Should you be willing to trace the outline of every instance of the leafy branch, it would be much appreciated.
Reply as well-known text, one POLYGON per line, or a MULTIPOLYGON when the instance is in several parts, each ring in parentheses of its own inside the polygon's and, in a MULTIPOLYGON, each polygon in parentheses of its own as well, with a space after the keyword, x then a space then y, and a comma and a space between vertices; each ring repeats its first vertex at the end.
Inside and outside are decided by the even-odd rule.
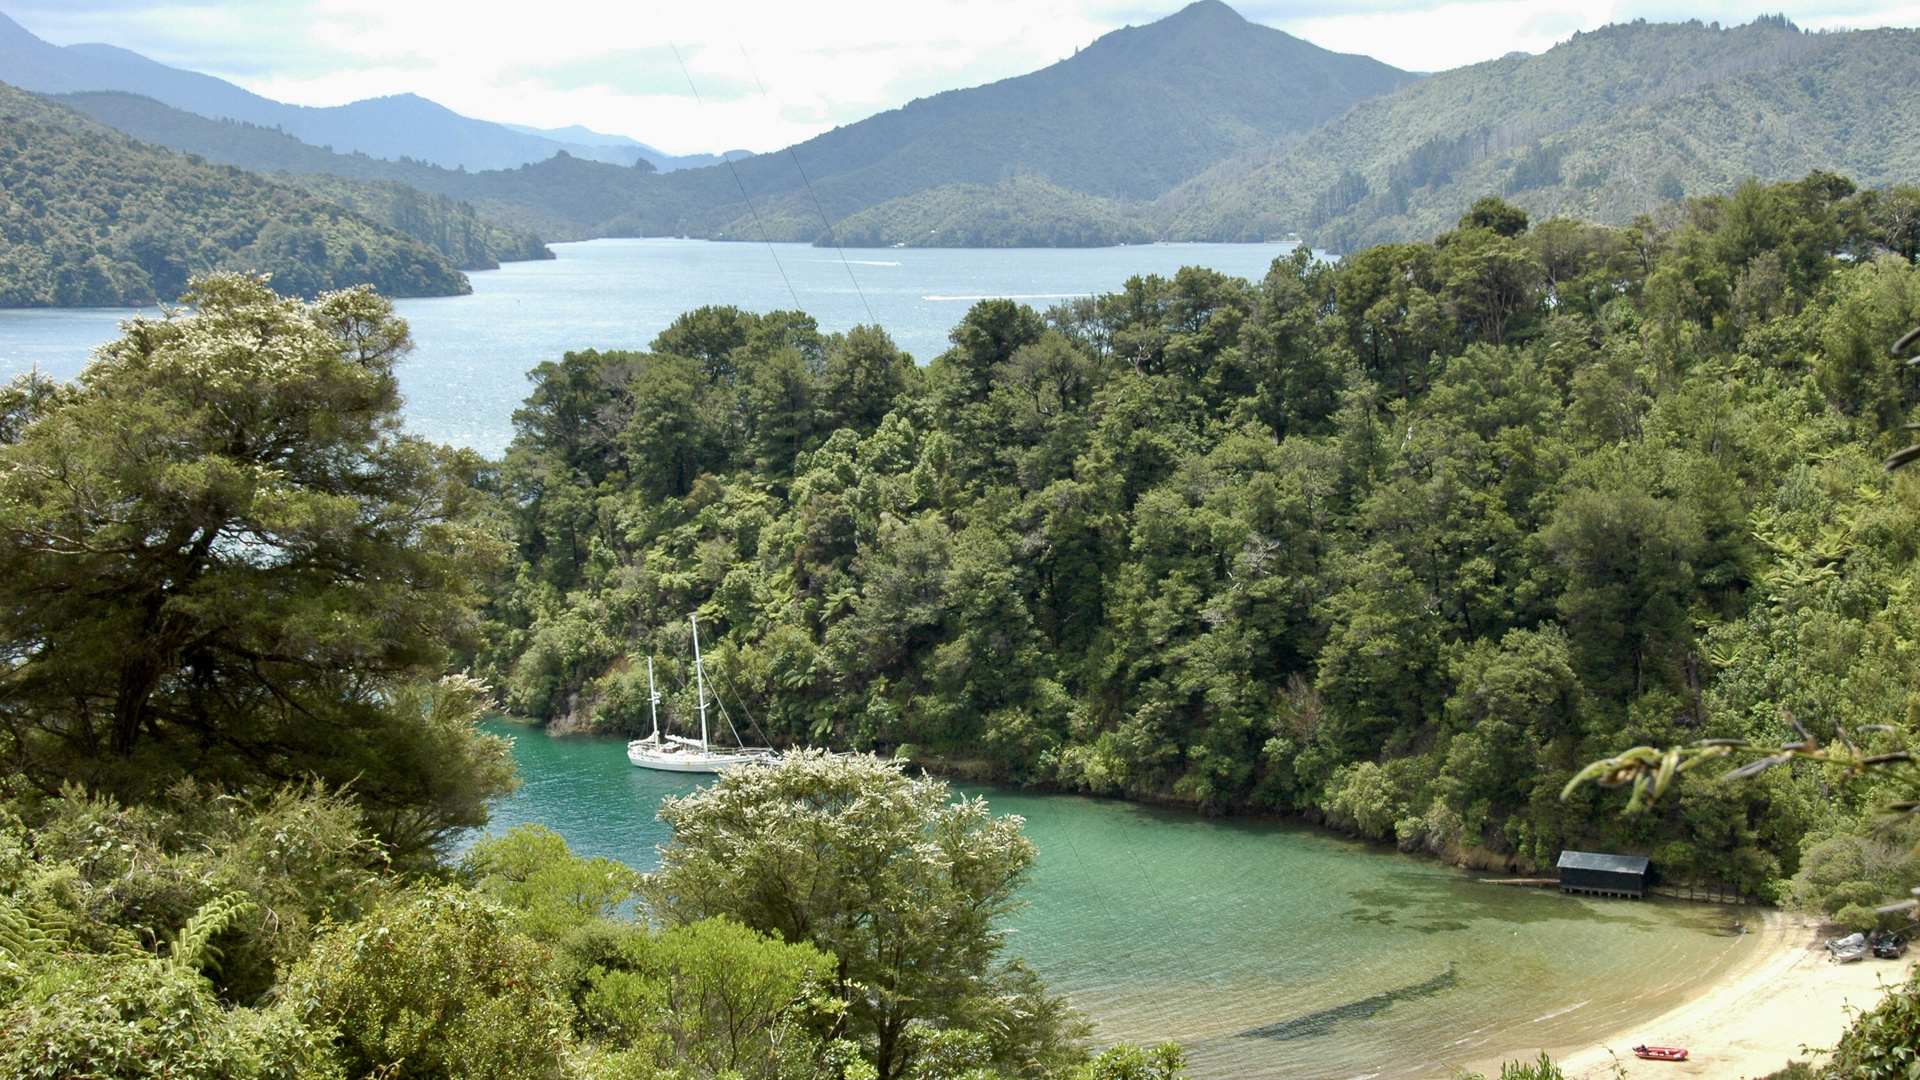
MULTIPOLYGON (((1888 813, 1911 816, 1920 813, 1920 757, 1905 749, 1872 755, 1864 754, 1843 729, 1837 728, 1835 742, 1823 747, 1790 713, 1787 717, 1800 741, 1782 743, 1776 752, 1742 739, 1708 739, 1663 750, 1641 745, 1586 766, 1565 785, 1560 798, 1566 802, 1581 785, 1591 782, 1602 788, 1632 787, 1625 814, 1637 814, 1658 801, 1680 775, 1715 759, 1750 759, 1719 777, 1723 781, 1748 778, 1799 759, 1841 766, 1841 783, 1873 775, 1891 779, 1904 790, 1904 796, 1883 806, 1888 813)), ((1889 473, 1920 460, 1920 443, 1899 450, 1885 461, 1884 467, 1889 473)), ((1901 358, 1920 341, 1920 325, 1904 334, 1890 349, 1894 357, 1901 358)), ((1859 731, 1889 733, 1895 730, 1887 725, 1863 725, 1859 731)), ((1908 366, 1920 366, 1920 355, 1906 360, 1908 366)), ((1907 424, 1903 430, 1920 430, 1920 424, 1907 424)))
MULTIPOLYGON (((1908 814, 1920 813, 1920 757, 1905 749, 1877 754, 1865 754, 1844 729, 1837 729, 1834 741, 1824 746, 1791 714, 1787 718, 1799 737, 1772 750, 1742 739, 1708 739, 1663 750, 1647 746, 1634 747, 1618 755, 1588 764, 1565 785, 1560 798, 1567 801, 1580 786, 1590 782, 1602 788, 1632 787, 1626 814, 1638 813, 1657 802, 1680 775, 1710 761, 1747 759, 1718 778, 1721 782, 1752 777, 1778 766, 1804 760, 1839 767, 1841 783, 1872 775, 1890 777, 1906 789, 1909 797, 1885 805, 1889 812, 1908 814)), ((1864 725, 1859 731, 1889 733, 1895 729, 1886 725, 1864 725)))

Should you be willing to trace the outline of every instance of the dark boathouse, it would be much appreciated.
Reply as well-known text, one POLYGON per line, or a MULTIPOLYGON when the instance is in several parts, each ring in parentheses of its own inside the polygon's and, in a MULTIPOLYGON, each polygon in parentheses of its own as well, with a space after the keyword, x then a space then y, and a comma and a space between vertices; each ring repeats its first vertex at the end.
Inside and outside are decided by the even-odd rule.
POLYGON ((1651 862, 1645 857, 1590 853, 1567 850, 1561 853, 1558 863, 1560 888, 1564 892, 1636 898, 1643 897, 1647 889, 1651 862))

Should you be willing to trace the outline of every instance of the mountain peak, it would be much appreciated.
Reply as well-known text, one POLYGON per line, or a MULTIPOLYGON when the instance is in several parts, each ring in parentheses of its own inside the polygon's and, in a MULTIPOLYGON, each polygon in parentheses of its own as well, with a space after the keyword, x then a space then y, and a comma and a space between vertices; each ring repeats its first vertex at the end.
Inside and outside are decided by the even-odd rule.
POLYGON ((1204 21, 1227 25, 1243 25, 1248 22, 1239 12, 1222 0, 1196 0, 1177 12, 1158 21, 1163 24, 1194 23, 1204 21))

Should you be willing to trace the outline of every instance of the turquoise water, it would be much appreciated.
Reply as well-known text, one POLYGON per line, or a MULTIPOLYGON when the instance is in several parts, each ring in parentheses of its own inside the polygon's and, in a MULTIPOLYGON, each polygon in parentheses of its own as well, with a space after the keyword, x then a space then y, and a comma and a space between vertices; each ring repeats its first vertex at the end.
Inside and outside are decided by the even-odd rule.
MULTIPOLYGON (((1009 922, 1011 944, 1095 1022, 1099 1041, 1179 1039, 1188 1045, 1197 1077, 1378 1078, 1445 1076, 1450 1069, 1568 1050, 1658 1016, 1737 960, 1749 942, 1732 929, 1745 912, 1715 906, 1573 898, 1542 890, 1485 885, 1436 863, 1297 826, 1201 818, 1104 800, 980 788, 996 812, 1020 814, 1040 851, 1036 872, 1020 894, 1028 906, 1009 922)), ((652 816, 661 796, 693 791, 698 781, 632 768, 619 740, 545 737, 536 730, 502 723, 496 729, 513 734, 525 786, 496 809, 493 830, 532 820, 557 829, 576 849, 649 868, 669 832, 652 816)))
MULTIPOLYGON (((1286 248, 1259 244, 1161 244, 1095 249, 954 250, 932 249, 849 250, 845 255, 800 244, 769 245, 665 239, 617 239, 553 245, 556 260, 507 264, 498 270, 472 273, 473 295, 398 301, 397 309, 411 322, 417 348, 400 369, 410 429, 429 438, 498 455, 511 438, 511 414, 527 394, 526 371, 571 349, 643 348, 678 314, 706 304, 731 304, 755 311, 801 307, 830 332, 875 321, 923 363, 947 347, 947 334, 975 299, 1014 296, 1043 309, 1066 298, 1118 289, 1131 274, 1170 274, 1188 264, 1257 279, 1286 248)), ((130 309, 0 310, 0 378, 35 366, 59 379, 77 375, 91 348, 113 338, 130 309)))
MULTIPOLYGON (((1010 942, 1095 1022, 1100 1041, 1179 1039, 1190 1046, 1197 1076, 1362 1079, 1426 1076, 1585 1044, 1658 1015, 1739 958, 1746 941, 1727 930, 1740 913, 1708 906, 1600 901, 1484 884, 1433 863, 1297 827, 1195 818, 1114 802, 986 789, 997 812, 1022 814, 1041 852, 1010 942)), ((473 275, 474 296, 400 302, 419 345, 400 370, 412 430, 495 455, 506 445, 529 368, 573 348, 641 348, 679 312, 710 302, 767 310, 801 304, 829 331, 876 320, 922 361, 943 349, 947 332, 977 297, 1014 294, 1042 307, 1063 298, 1116 288, 1130 275, 1201 265, 1256 278, 1282 250, 1266 245, 1166 245, 1086 250, 848 252, 853 276, 832 250, 670 240, 612 240, 555 246, 560 258, 473 275)), ((532 820, 558 829, 577 850, 648 867, 668 833, 653 816, 662 795, 693 790, 695 780, 631 768, 616 740, 556 739, 515 727, 524 788, 496 808, 494 829, 532 820)), ((0 376, 35 366, 58 378, 76 375, 91 348, 113 337, 127 310, 0 311, 0 376)))

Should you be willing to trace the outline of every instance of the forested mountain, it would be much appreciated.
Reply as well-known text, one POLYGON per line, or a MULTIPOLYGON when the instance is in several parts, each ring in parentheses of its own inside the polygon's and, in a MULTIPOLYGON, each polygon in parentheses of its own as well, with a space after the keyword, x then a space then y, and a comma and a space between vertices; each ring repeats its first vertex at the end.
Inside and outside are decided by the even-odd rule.
MULTIPOLYGON (((1362 101, 1410 83, 1417 77, 1365 57, 1332 53, 1273 29, 1249 23, 1220 0, 1200 0, 1165 20, 1108 33, 1065 60, 1028 75, 921 99, 798 144, 790 154, 766 154, 738 166, 739 181, 755 199, 800 199, 806 194, 795 158, 832 219, 898 197, 951 183, 993 184, 1014 176, 1032 176, 1081 193, 1124 200, 1145 200, 1230 157, 1297 137, 1362 101)), ((667 178, 671 184, 702 187, 711 203, 731 219, 741 216, 730 176, 690 171, 667 178)))
MULTIPOLYGON (((1539 56, 1514 56, 1421 79, 1362 57, 1338 55, 1245 20, 1218 0, 1203 0, 1162 21, 1109 33, 1068 59, 1032 74, 922 99, 770 155, 660 175, 594 160, 581 147, 515 168, 471 171, 434 166, 417 147, 408 161, 330 152, 261 125, 220 123, 125 93, 76 93, 69 99, 105 122, 142 138, 255 169, 394 181, 471 205, 484 220, 561 241, 601 236, 686 235, 723 239, 980 246, 1103 244, 1143 239, 1268 240, 1297 234, 1336 251, 1439 234, 1479 196, 1499 192, 1538 217, 1559 213, 1616 225, 1687 194, 1729 193, 1745 177, 1780 181, 1815 169, 1840 170, 1871 186, 1920 180, 1920 32, 1886 30, 1807 35, 1777 16, 1742 26, 1632 23, 1581 34, 1539 56)), ((67 52, 41 42, 20 55, 67 52)))
POLYGON ((540 237, 528 230, 502 225, 443 194, 428 194, 406 183, 414 178, 433 182, 442 170, 414 161, 389 161, 362 154, 343 155, 308 145, 280 131, 236 121, 215 121, 139 95, 110 91, 61 95, 55 98, 115 129, 145 141, 258 172, 273 173, 288 182, 374 218, 436 248, 462 270, 491 269, 501 262, 551 258, 540 237))
POLYGON ((898 198, 846 217, 814 243, 821 245, 834 241, 852 247, 1091 247, 1150 242, 1152 237, 1144 225, 1108 200, 1064 189, 1037 179, 1021 177, 990 186, 962 184, 940 186, 898 198))
POLYGON ((254 168, 397 180, 433 193, 470 201, 491 219, 557 240, 613 235, 679 235, 811 241, 829 234, 827 223, 904 198, 851 224, 854 237, 892 237, 911 225, 959 214, 972 223, 944 234, 987 245, 1108 243, 1150 236, 1124 204, 1153 197, 1226 159, 1293 140, 1360 101, 1411 82, 1416 77, 1366 58, 1335 54, 1245 20, 1217 0, 1202 0, 1170 18, 1105 35, 1069 59, 1029 75, 927 98, 841 128, 777 154, 657 176, 592 161, 578 152, 507 170, 465 171, 329 154, 256 127, 213 126, 125 95, 76 93, 71 100, 104 121, 143 138, 254 168), (755 200, 752 212, 742 201, 742 186, 755 200))
POLYGON ((1562 803, 1561 787, 1582 765, 1626 748, 1731 736, 1777 745, 1796 717, 1827 742, 1836 725, 1895 724, 1872 748, 1911 738, 1920 652, 1908 586, 1920 566, 1920 478, 1881 470, 1920 398, 1920 379, 1887 349, 1920 315, 1920 190, 1854 193, 1849 181, 1818 173, 1802 181, 1685 203, 1626 229, 1547 220, 1487 198, 1432 243, 1379 246, 1328 266, 1299 249, 1254 283, 1195 268, 1040 313, 1007 300, 976 304, 929 368, 915 368, 877 327, 823 335, 803 313, 704 308, 679 319, 643 353, 575 352, 539 368, 500 476, 517 537, 518 564, 495 581, 488 647, 475 660, 513 709, 571 727, 634 731, 646 724, 645 658, 658 657, 678 711, 686 611, 699 610, 718 686, 780 740, 882 751, 966 775, 1187 803, 1301 813, 1462 857, 1549 865, 1564 845, 1651 852, 1670 879, 1711 878, 1833 907, 1905 888, 1868 850, 1876 792, 1835 790, 1820 773, 1777 771, 1749 784, 1689 784, 1649 815, 1620 817, 1612 796, 1586 789, 1562 803))
POLYGON ((0 196, 0 306, 144 304, 178 297, 191 275, 224 269, 269 273, 283 292, 309 294, 365 283, 394 296, 447 295, 468 291, 466 279, 440 252, 363 215, 269 178, 139 143, 61 105, 0 84, 0 196))
POLYGON ((1538 56, 1507 58, 1442 73, 1360 106, 1250 173, 1209 175, 1168 196, 1157 210, 1159 234, 1182 239, 1260 239, 1295 233, 1337 250, 1434 236, 1483 194, 1502 193, 1537 215, 1559 213, 1617 225, 1685 194, 1729 193, 1742 179, 1783 180, 1817 169, 1840 171, 1871 185, 1920 181, 1920 33, 1900 29, 1810 35, 1771 17, 1743 26, 1631 23, 1582 34, 1538 56))
POLYGON ((353 180, 326 174, 278 174, 277 179, 387 225, 439 251, 461 270, 495 269, 503 262, 551 259, 555 256, 535 233, 498 224, 480 215, 470 203, 425 193, 397 181, 353 180))
POLYGON ((520 247, 534 235, 555 240, 574 240, 599 235, 638 235, 633 216, 636 205, 660 198, 660 190, 643 179, 653 166, 643 161, 632 168, 585 160, 563 152, 541 162, 516 169, 468 173, 411 159, 389 160, 362 153, 343 154, 305 143, 279 130, 237 121, 215 121, 140 95, 118 92, 86 92, 60 95, 56 100, 69 104, 105 124, 140 139, 259 172, 326 175, 355 180, 400 183, 435 196, 468 201, 480 209, 479 217, 517 236, 493 251, 496 259, 506 257, 499 252, 520 247))
POLYGON ((563 142, 467 117, 411 93, 363 100, 336 107, 320 108, 291 105, 266 98, 214 77, 167 66, 128 50, 104 44, 51 45, 0 13, 0 80, 36 93, 59 94, 93 91, 120 91, 149 97, 207 118, 235 120, 284 131, 310 144, 394 159, 408 157, 453 168, 499 169, 541 160, 563 150, 582 156, 630 165, 639 153, 629 148, 603 144, 563 142))

